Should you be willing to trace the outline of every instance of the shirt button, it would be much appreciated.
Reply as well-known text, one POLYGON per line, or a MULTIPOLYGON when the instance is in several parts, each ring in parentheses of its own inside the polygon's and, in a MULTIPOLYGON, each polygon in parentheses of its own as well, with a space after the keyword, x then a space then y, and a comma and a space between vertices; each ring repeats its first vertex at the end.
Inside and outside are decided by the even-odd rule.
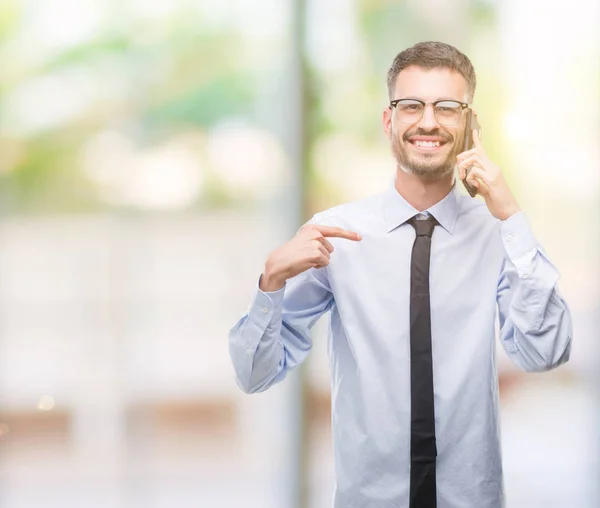
POLYGON ((253 354, 253 350, 251 349, 247 349, 246 351, 247 355, 252 356, 253 354))
POLYGON ((267 307, 263 307, 262 310, 263 313, 267 314, 269 312, 269 308, 267 307))
POLYGON ((509 242, 513 241, 514 237, 514 235, 512 234, 508 234, 506 238, 507 242, 509 242))
POLYGON ((530 274, 528 272, 524 272, 526 273, 523 273, 523 277, 524 279, 529 278, 530 274))

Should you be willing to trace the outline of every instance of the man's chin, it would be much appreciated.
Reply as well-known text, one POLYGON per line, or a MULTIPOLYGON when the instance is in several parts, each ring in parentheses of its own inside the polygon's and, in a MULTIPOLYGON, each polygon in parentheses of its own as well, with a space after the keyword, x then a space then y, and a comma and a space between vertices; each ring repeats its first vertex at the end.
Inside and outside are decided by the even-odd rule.
POLYGON ((412 146, 403 150, 397 145, 392 148, 399 166, 405 171, 426 180, 433 181, 446 177, 454 172, 455 166, 454 157, 449 153, 447 149, 431 153, 415 152, 412 146))
POLYGON ((424 179, 434 181, 446 177, 454 172, 454 166, 447 164, 435 164, 433 160, 429 160, 428 163, 424 164, 420 161, 417 163, 413 161, 409 161, 406 163, 400 163, 400 166, 406 171, 424 179))

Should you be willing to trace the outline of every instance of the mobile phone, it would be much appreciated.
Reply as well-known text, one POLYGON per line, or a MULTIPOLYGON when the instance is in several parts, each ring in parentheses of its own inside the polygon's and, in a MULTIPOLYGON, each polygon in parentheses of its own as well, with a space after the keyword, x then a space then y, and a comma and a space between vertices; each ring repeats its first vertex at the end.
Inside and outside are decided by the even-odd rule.
MULTIPOLYGON (((471 149, 474 147, 473 136, 473 129, 477 129, 481 133, 481 129, 473 112, 470 108, 467 112, 465 131, 464 135, 464 139, 463 152, 471 149)), ((477 188, 471 185, 466 181, 466 177, 468 176, 470 168, 467 168, 465 179, 462 180, 464 186, 471 197, 475 197, 477 193, 477 188)))

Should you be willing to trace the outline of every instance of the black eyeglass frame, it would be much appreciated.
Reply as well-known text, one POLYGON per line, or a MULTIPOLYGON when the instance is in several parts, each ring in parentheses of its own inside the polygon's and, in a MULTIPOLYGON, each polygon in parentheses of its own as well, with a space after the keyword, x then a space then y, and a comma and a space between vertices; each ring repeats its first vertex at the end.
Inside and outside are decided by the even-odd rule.
MULTIPOLYGON (((390 106, 393 110, 399 102, 410 100, 422 104, 423 110, 420 119, 413 122, 402 122, 400 119, 399 121, 406 124, 411 123, 416 123, 422 119, 426 107, 430 104, 434 107, 434 117, 435 115, 435 108, 437 104, 445 102, 450 102, 458 104, 461 106, 461 117, 462 113, 465 109, 471 108, 472 105, 467 103, 451 99, 443 99, 432 102, 426 102, 419 99, 413 98, 406 98, 402 99, 397 99, 390 101, 390 106)), ((440 124, 449 126, 453 125, 457 125, 461 121, 459 119, 456 123, 450 124, 440 124)), ((436 118, 437 121, 437 115, 436 118)))

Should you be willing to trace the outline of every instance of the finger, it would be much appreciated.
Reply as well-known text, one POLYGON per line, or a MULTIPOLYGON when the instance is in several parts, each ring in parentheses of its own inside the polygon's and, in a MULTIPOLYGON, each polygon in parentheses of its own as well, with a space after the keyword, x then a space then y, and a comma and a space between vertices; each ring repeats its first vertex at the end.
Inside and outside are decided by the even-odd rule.
POLYGON ((316 239, 326 248, 329 253, 331 253, 334 251, 334 247, 333 246, 325 237, 322 236, 316 239))
POLYGON ((328 261, 330 258, 330 253, 326 247, 320 242, 317 239, 316 241, 316 247, 321 254, 321 255, 325 256, 328 261))
POLYGON ((489 186, 480 178, 476 178, 470 182, 467 180, 468 183, 477 189, 477 194, 481 195, 483 197, 487 197, 490 193, 489 186))
POLYGON ((488 174, 478 166, 472 166, 467 177, 467 181, 475 186, 479 189, 481 189, 480 182, 483 182, 487 187, 490 182, 490 178, 488 174))
POLYGON ((481 182, 473 175, 472 177, 469 173, 466 178, 464 180, 465 183, 473 189, 475 189, 475 194, 482 195, 481 184, 481 182))
POLYGON ((475 164, 481 164, 479 157, 475 154, 465 159, 460 161, 457 165, 460 167, 467 168, 475 164))
POLYGON ((468 167, 474 165, 479 166, 482 170, 487 171, 487 166, 489 165, 486 159, 479 153, 474 153, 469 157, 459 162, 457 166, 468 167))
POLYGON ((322 253, 320 253, 320 255, 316 257, 313 263, 313 266, 318 269, 321 268, 325 267, 329 265, 330 258, 322 253))
POLYGON ((358 233, 346 230, 342 228, 337 227, 325 226, 315 226, 315 230, 316 229, 325 237, 333 237, 342 238, 354 241, 360 241, 363 237, 358 233))
POLYGON ((487 183, 488 179, 489 181, 489 176, 485 170, 476 165, 472 165, 470 169, 469 173, 467 177, 468 180, 475 179, 479 179, 487 183))
POLYGON ((477 156, 471 156, 471 157, 462 161, 457 165, 459 174, 461 180, 465 178, 468 173, 470 168, 475 165, 480 165, 481 163, 477 156))
POLYGON ((473 165, 471 164, 465 166, 460 169, 462 173, 461 179, 463 180, 467 179, 470 174, 473 167, 473 165))
POLYGON ((472 149, 468 150, 461 153, 456 156, 457 160, 463 160, 477 153, 475 148, 472 149))
POLYGON ((460 165, 458 166, 459 178, 462 180, 464 180, 468 174, 468 172, 471 166, 469 165, 460 165))
POLYGON ((481 144, 481 142, 478 129, 473 129, 473 138, 475 149, 477 149, 482 150, 483 148, 481 144))

